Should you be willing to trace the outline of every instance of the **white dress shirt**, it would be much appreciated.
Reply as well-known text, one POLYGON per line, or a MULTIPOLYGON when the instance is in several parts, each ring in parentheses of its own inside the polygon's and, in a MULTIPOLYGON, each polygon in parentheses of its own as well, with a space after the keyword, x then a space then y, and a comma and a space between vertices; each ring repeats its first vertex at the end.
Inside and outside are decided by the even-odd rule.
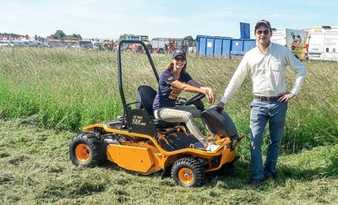
POLYGON ((265 55, 256 47, 247 52, 244 56, 227 87, 221 100, 225 105, 230 98, 241 85, 248 73, 250 74, 253 86, 253 95, 258 96, 270 97, 279 96, 287 91, 286 72, 287 65, 296 73, 296 78, 293 87, 290 92, 295 95, 298 94, 306 76, 306 71, 305 67, 294 55, 289 49, 278 44, 276 44, 271 42, 265 55))

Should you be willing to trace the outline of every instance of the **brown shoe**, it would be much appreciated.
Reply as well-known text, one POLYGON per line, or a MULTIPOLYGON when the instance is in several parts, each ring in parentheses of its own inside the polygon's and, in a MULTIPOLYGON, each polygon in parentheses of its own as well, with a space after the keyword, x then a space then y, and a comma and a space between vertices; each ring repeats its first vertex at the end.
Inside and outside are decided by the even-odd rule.
POLYGON ((257 188, 263 184, 264 180, 260 180, 253 179, 249 180, 248 185, 253 188, 257 188))
POLYGON ((265 181, 263 182, 271 182, 275 180, 277 178, 274 176, 272 176, 268 175, 270 176, 265 176, 263 180, 265 181))

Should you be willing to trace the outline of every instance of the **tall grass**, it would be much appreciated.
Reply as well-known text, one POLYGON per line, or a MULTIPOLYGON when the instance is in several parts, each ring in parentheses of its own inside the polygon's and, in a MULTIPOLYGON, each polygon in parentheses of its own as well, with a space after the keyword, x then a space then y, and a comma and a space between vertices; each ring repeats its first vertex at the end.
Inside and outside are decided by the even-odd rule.
POLYGON ((108 55, 98 55, 81 52, 63 50, 13 49, 13 50, 1 50, 1 84, 0 91, 1 95, 0 99, 1 111, 2 116, 11 118, 24 117, 34 115, 38 123, 43 126, 71 130, 75 130, 84 125, 99 120, 114 118, 120 109, 119 99, 112 96, 116 95, 114 88, 115 82, 112 81, 113 71, 112 67, 113 63, 113 59, 108 55))
MULTIPOLYGON (((93 122, 110 120, 121 114, 122 108, 116 80, 116 54, 111 52, 85 51, 79 50, 18 48, 0 49, 0 114, 2 118, 25 118, 44 127, 75 131, 83 126, 93 122)), ((286 131, 286 135, 282 143, 285 150, 292 152, 305 148, 321 145, 337 143, 338 133, 338 64, 334 62, 305 62, 309 72, 300 95, 289 103, 286 131)), ((190 56, 188 60, 188 71, 195 79, 215 89, 218 99, 222 94, 240 60, 218 59, 212 59, 190 56)), ((126 53, 123 57, 125 93, 129 102, 135 101, 136 89, 140 84, 150 84, 156 88, 156 82, 145 56, 141 54, 126 53)), ((226 107, 226 111, 232 116, 240 132, 247 136, 249 132, 249 105, 252 98, 250 81, 246 80, 241 88, 226 107)), ((154 61, 160 72, 169 63, 170 57, 165 55, 155 55, 154 61)), ((289 86, 293 83, 294 75, 291 71, 288 75, 289 86)))

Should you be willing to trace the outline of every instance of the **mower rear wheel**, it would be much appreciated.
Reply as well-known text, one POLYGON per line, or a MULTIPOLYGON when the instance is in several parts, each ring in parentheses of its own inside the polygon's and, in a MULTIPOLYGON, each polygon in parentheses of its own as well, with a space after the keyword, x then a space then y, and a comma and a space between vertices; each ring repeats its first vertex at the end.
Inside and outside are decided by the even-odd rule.
POLYGON ((172 177, 175 181, 178 184, 185 187, 195 187, 200 186, 204 183, 205 177, 205 171, 203 165, 197 159, 190 157, 185 157, 175 161, 172 167, 171 174, 172 177))
POLYGON ((105 146, 101 143, 99 139, 97 139, 95 135, 88 133, 82 133, 74 137, 70 145, 70 159, 74 165, 85 167, 92 167, 100 164, 106 160, 105 146))

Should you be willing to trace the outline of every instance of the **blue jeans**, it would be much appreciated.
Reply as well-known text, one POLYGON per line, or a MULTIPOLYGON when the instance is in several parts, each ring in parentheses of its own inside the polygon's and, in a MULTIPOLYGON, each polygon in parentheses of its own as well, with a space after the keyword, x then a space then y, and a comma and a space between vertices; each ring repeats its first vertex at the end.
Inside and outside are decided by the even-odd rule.
POLYGON ((276 176, 276 167, 281 139, 283 134, 287 108, 287 102, 280 102, 276 100, 272 101, 263 101, 256 99, 254 99, 251 104, 250 124, 251 134, 251 161, 250 165, 251 171, 251 179, 256 180, 261 180, 265 177, 272 176, 276 176), (267 153, 265 164, 263 170, 263 162, 262 158, 261 147, 263 140, 263 136, 265 127, 268 121, 269 122, 270 140, 267 153))

